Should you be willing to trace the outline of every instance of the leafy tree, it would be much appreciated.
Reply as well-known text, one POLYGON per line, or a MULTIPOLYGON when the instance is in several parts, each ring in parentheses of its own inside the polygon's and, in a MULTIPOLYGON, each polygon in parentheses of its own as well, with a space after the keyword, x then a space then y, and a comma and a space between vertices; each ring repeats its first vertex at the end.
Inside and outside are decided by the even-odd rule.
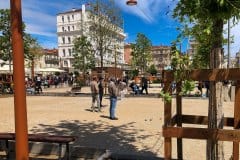
MULTIPOLYGON (((91 19, 90 24, 89 36, 90 36, 92 41, 94 42, 93 45, 96 55, 100 57, 101 69, 103 72, 103 68, 104 56, 109 53, 117 47, 117 48, 122 47, 123 44, 119 44, 119 39, 123 39, 125 37, 121 35, 120 36, 119 32, 122 32, 122 27, 123 21, 120 10, 116 5, 114 1, 115 0, 92 0, 92 2, 90 6, 91 8, 91 13, 89 17, 91 19)), ((112 53, 113 54, 114 50, 112 53)))
POLYGON ((131 77, 133 77, 140 75, 139 74, 139 70, 135 69, 133 71, 132 69, 130 73, 131 77))
POLYGON ((9 61, 10 72, 11 72, 11 68, 12 56, 11 36, 10 21, 10 10, 8 9, 0 9, 0 42, 0 59, 2 59, 4 61, 9 61))
MULTIPOLYGON (((210 59, 210 67, 211 69, 215 68, 219 68, 221 64, 222 48, 223 42, 223 26, 225 21, 233 17, 236 21, 240 18, 239 5, 239 1, 223 0, 190 0, 192 1, 184 0, 180 0, 177 4, 176 9, 175 7, 173 16, 178 18, 182 22, 186 21, 186 18, 192 25, 197 24, 201 24, 206 21, 208 22, 209 26, 205 28, 208 33, 209 31, 209 39, 210 51, 209 55, 210 59)), ((222 98, 216 98, 221 97, 222 89, 222 82, 210 82, 210 91, 211 93, 209 97, 209 108, 208 115, 209 119, 208 126, 210 128, 221 128, 222 126, 221 120, 223 116, 222 113, 222 98)), ((212 140, 208 140, 207 149, 207 160, 223 159, 223 154, 222 156, 223 151, 222 144, 218 142, 212 140)))
POLYGON ((38 43, 36 39, 32 38, 29 34, 25 34, 24 39, 24 53, 25 53, 24 55, 26 59, 29 63, 28 62, 28 66, 30 66, 31 70, 31 77, 34 78, 35 72, 34 73, 35 62, 42 56, 43 56, 44 52, 43 54, 43 49, 38 43))
POLYGON ((131 44, 132 52, 131 51, 132 59, 132 67, 134 68, 138 67, 137 68, 141 70, 141 71, 143 74, 146 70, 148 66, 149 62, 151 62, 152 61, 151 50, 152 45, 150 40, 143 34, 138 32, 136 42, 135 44, 131 44))
POLYGON ((157 70, 154 64, 153 64, 149 67, 148 72, 152 75, 156 75, 157 74, 157 70))
MULTIPOLYGON (((9 70, 11 73, 11 67, 13 55, 12 54, 11 32, 10 23, 10 10, 8 9, 0 9, 0 59, 2 59, 4 61, 8 61, 9 63, 9 70)), ((29 53, 29 49, 37 43, 35 39, 34 41, 30 34, 24 33, 25 25, 23 22, 23 31, 24 49, 24 54, 27 54, 25 57, 30 57, 27 55, 30 54, 31 55, 33 53, 29 53), (35 43, 33 44, 30 43, 35 43)))
POLYGON ((83 36, 79 37, 74 40, 74 49, 73 47, 74 52, 73 56, 74 58, 73 65, 75 69, 78 69, 83 71, 83 75, 85 76, 86 71, 95 67, 95 60, 91 43, 88 41, 87 37, 83 36))

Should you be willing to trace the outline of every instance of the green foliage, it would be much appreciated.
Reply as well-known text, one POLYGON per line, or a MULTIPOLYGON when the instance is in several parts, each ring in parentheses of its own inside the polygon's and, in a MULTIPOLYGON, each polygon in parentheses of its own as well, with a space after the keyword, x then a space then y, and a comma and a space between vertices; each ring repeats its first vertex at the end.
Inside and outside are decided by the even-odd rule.
POLYGON ((131 70, 131 73, 130 73, 132 77, 138 76, 139 74, 139 72, 136 68, 135 70, 131 70))
POLYGON ((0 59, 4 60, 5 61, 12 60, 12 56, 11 52, 12 48, 11 43, 11 36, 10 19, 10 10, 8 9, 0 9, 0 33, 1 31, 0 38, 0 49, 1 47, 0 54, 0 59))
POLYGON ((149 73, 152 75, 156 75, 157 74, 157 70, 154 64, 153 64, 149 67, 148 72, 149 73))
POLYGON ((194 57, 193 64, 195 68, 199 67, 204 68, 209 67, 210 61, 209 55, 212 49, 217 48, 222 48, 223 42, 224 42, 222 32, 223 34, 223 25, 228 19, 233 18, 234 22, 238 21, 240 17, 239 6, 239 1, 221 0, 193 0, 189 1, 179 1, 173 13, 173 17, 178 19, 184 26, 184 31, 183 35, 193 37, 199 44, 197 48, 197 56, 194 57))
POLYGON ((73 56, 74 58, 73 65, 75 69, 77 69, 82 70, 85 74, 88 69, 91 69, 95 67, 95 59, 91 43, 88 41, 87 37, 83 36, 79 37, 74 40, 74 46, 73 50, 74 52, 73 56))
POLYGON ((194 90, 195 86, 195 82, 194 81, 184 80, 182 86, 180 95, 181 94, 182 95, 186 95, 190 94, 190 92, 194 90))
POLYGON ((189 56, 185 54, 185 55, 180 54, 179 51, 175 50, 176 51, 172 51, 172 56, 171 54, 172 59, 171 60, 171 68, 173 69, 174 73, 174 78, 176 82, 181 82, 183 80, 188 79, 188 75, 191 68, 190 67, 190 61, 189 56))
POLYGON ((76 77, 79 77, 80 73, 78 71, 74 71, 74 73, 72 75, 74 74, 76 77))
POLYGON ((33 36, 32 38, 30 34, 25 34, 24 41, 25 42, 24 45, 24 51, 25 55, 24 55, 27 60, 33 61, 37 59, 41 56, 43 55, 43 49, 39 44, 35 38, 34 40, 33 36))
MULTIPOLYGON (((175 46, 172 46, 172 53, 171 68, 173 69, 174 73, 174 83, 182 82, 181 92, 180 95, 185 95, 190 93, 190 92, 194 90, 195 86, 195 82, 190 80, 189 77, 189 73, 191 70, 190 64, 190 60, 188 55, 183 55, 179 53, 175 46)), ((167 102, 171 101, 171 96, 169 92, 161 92, 161 97, 167 102)))
POLYGON ((152 61, 151 50, 152 45, 150 40, 143 34, 142 33, 138 33, 137 36, 136 43, 131 45, 132 51, 131 53, 132 57, 132 66, 133 68, 137 68, 141 70, 143 74, 145 72, 148 66, 149 62, 151 62, 152 61))
MULTIPOLYGON (((2 59, 4 61, 9 61, 11 64, 12 58, 12 48, 11 39, 12 33, 11 35, 10 20, 10 10, 8 9, 0 9, 0 49, 1 47, 0 54, 0 59, 2 59)), ((39 56, 39 52, 41 52, 41 48, 39 44, 37 43, 36 39, 32 38, 31 35, 24 32, 25 30, 25 25, 24 22, 22 27, 23 29, 24 53, 25 58, 32 61, 36 56, 38 54, 39 56), (36 51, 40 51, 37 53, 36 52, 36 51)))
POLYGON ((165 103, 166 102, 170 102, 172 99, 172 97, 169 92, 164 93, 162 90, 160 93, 160 98, 161 96, 165 103))

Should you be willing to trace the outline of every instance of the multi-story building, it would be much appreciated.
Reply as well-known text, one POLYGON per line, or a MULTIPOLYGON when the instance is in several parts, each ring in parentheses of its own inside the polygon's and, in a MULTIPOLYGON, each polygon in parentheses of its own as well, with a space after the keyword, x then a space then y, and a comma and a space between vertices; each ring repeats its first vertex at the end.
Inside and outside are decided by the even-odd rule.
POLYGON ((124 45, 124 60, 126 64, 130 65, 131 61, 131 51, 132 53, 131 45, 132 44, 128 43, 124 45))
POLYGON ((187 51, 188 56, 189 54, 190 59, 192 59, 194 55, 195 55, 197 51, 198 43, 195 39, 191 38, 190 38, 188 42, 189 49, 187 51))
POLYGON ((44 52, 42 57, 41 55, 40 62, 40 66, 38 67, 43 68, 59 68, 59 64, 60 60, 58 54, 58 50, 56 49, 44 49, 44 52))
MULTIPOLYGON (((151 52, 153 60, 153 64, 155 65, 157 70, 160 71, 170 66, 171 62, 171 47, 169 46, 163 46, 159 45, 161 46, 152 46, 151 52)), ((129 66, 131 63, 131 51, 132 53, 131 45, 130 43, 126 43, 124 47, 124 57, 125 61, 129 66)))
POLYGON ((156 66, 157 70, 161 71, 164 70, 164 69, 169 67, 171 63, 171 47, 169 46, 163 46, 159 45, 161 46, 152 46, 152 48, 151 53, 152 51, 153 64, 156 66))
MULTIPOLYGON (((58 50, 59 56, 61 59, 61 64, 62 68, 67 69, 72 72, 74 69, 72 65, 73 63, 73 50, 74 44, 73 42, 75 38, 80 36, 83 35, 88 37, 94 47, 94 43, 88 36, 91 31, 95 27, 91 27, 91 24, 93 24, 93 18, 90 18, 91 14, 91 12, 89 9, 85 9, 85 4, 84 6, 83 4, 81 9, 73 9, 70 11, 65 12, 57 14, 57 23, 58 45, 58 50)), ((104 53, 103 62, 103 67, 114 66, 116 62, 118 67, 125 63, 124 60, 124 43, 125 35, 123 32, 123 28, 122 30, 119 26, 117 34, 115 32, 117 39, 116 38, 111 41, 110 40, 111 44, 107 49, 107 53, 104 53)), ((100 67, 100 56, 96 51, 95 55, 96 63, 96 67, 100 67)))

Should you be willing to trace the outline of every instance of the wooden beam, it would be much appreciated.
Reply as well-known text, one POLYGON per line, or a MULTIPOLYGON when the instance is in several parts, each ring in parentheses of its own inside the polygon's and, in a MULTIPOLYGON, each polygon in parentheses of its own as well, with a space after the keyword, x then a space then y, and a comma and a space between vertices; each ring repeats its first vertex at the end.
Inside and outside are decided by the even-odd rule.
MULTIPOLYGON (((240 81, 237 81, 235 91, 235 96, 234 111, 234 129, 239 129, 240 127, 240 81)), ((233 160, 239 160, 239 142, 233 142, 233 160)))
MULTIPOLYGON (((176 85, 176 104, 177 120, 177 127, 182 127, 182 97, 180 93, 181 93, 181 90, 182 82, 178 82, 176 85)), ((182 138, 177 138, 177 154, 178 160, 182 160, 183 158, 183 147, 182 138)))
MULTIPOLYGON (((172 107, 172 103, 171 101, 169 102, 165 101, 164 104, 164 126, 170 126, 171 124, 172 107)), ((168 138, 164 138, 164 154, 165 160, 171 160, 172 156, 171 158, 172 150, 172 142, 171 137, 166 137, 168 138)), ((171 95, 172 90, 171 87, 171 83, 164 83, 164 87, 163 89, 164 93, 169 92, 171 95)))
POLYGON ((201 139, 205 140, 210 139, 218 141, 230 141, 239 142, 240 140, 240 130, 235 130, 217 129, 200 128, 184 127, 183 128, 177 127, 164 127, 163 130, 163 137, 167 138, 170 137, 180 138, 195 139, 201 139))
MULTIPOLYGON (((240 68, 232 68, 230 69, 200 69, 192 70, 189 75, 189 78, 196 81, 216 81, 233 80, 239 80, 240 74, 240 68)), ((170 82, 174 81, 174 78, 173 71, 163 71, 163 78, 164 82, 166 81, 170 82)))
MULTIPOLYGON (((207 125, 208 123, 208 117, 206 116, 190 115, 182 115, 182 123, 187 124, 192 124, 207 125)), ((224 117, 224 126, 233 127, 234 121, 234 119, 230 117, 224 117)))

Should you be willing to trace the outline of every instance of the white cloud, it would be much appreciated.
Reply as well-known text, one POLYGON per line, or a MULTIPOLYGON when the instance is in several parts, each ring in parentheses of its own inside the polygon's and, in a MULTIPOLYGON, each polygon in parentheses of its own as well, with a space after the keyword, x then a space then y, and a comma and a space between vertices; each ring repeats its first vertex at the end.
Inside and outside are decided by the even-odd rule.
POLYGON ((128 6, 126 5, 126 1, 124 0, 118 1, 120 0, 115 0, 116 2, 120 7, 123 11, 137 16, 141 18, 145 21, 149 23, 154 23, 158 16, 162 16, 162 15, 168 8, 169 10, 168 5, 173 2, 171 2, 167 0, 138 0, 138 4, 135 6, 128 6))
POLYGON ((40 34, 38 35, 49 36, 56 36, 56 16, 54 15, 52 15, 41 12, 33 11, 35 10, 25 9, 27 10, 23 10, 23 20, 27 25, 26 31, 29 33, 40 34), (50 32, 55 33, 55 35, 51 34, 50 33, 50 32))

